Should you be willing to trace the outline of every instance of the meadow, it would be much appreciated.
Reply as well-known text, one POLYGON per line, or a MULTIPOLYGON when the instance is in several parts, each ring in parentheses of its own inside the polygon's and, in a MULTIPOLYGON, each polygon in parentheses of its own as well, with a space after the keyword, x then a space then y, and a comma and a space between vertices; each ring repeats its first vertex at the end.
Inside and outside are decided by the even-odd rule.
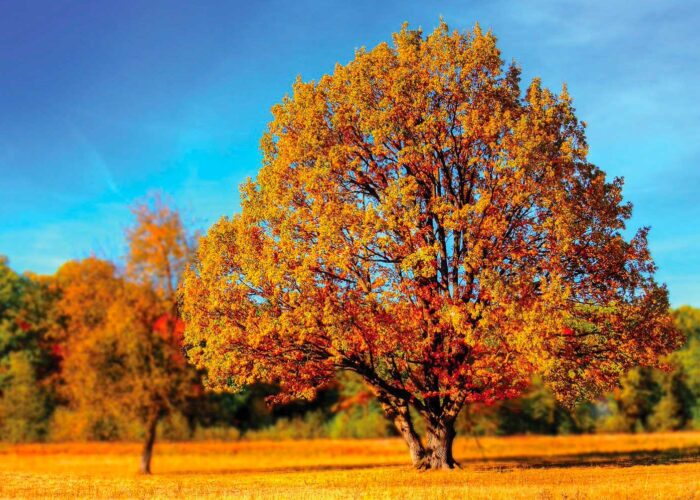
POLYGON ((587 498, 700 498, 700 432, 677 433, 600 435, 546 437, 541 436, 462 438, 455 442, 455 453, 462 465, 461 471, 419 472, 409 467, 403 442, 397 439, 369 440, 262 441, 161 443, 156 446, 152 477, 135 474, 140 447, 135 443, 96 443, 3 445, 0 449, 0 496, 7 497, 213 498, 587 498))

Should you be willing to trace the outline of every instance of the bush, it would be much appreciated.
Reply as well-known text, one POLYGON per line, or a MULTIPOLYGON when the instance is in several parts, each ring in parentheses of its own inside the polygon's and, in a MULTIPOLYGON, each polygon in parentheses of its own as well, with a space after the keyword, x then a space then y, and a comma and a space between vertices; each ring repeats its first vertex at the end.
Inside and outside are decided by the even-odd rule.
POLYGON ((197 426, 192 435, 192 439, 196 441, 233 441, 241 439, 241 434, 240 430, 234 427, 226 426, 221 426, 207 427, 197 426))
POLYGON ((166 416, 159 424, 157 431, 157 435, 159 439, 171 441, 182 441, 189 440, 192 435, 192 430, 186 417, 181 412, 173 412, 166 416))
POLYGON ((393 434, 392 430, 390 425, 376 401, 373 401, 368 404, 355 406, 334 415, 327 425, 328 431, 328 437, 336 439, 341 438, 378 438, 387 437, 393 434))
POLYGON ((58 407, 55 411, 52 417, 49 428, 49 439, 54 442, 69 442, 84 441, 88 439, 90 435, 90 424, 88 416, 84 413, 73 411, 63 407, 58 407))
POLYGON ((4 441, 17 442, 38 441, 44 438, 47 430, 46 421, 48 411, 47 398, 45 393, 37 383, 34 368, 27 352, 15 352, 8 357, 5 376, 6 380, 0 399, 0 434, 4 441))
POLYGON ((246 435, 247 438, 256 440, 259 439, 282 440, 287 439, 311 439, 328 437, 326 430, 326 423, 327 417, 325 412, 317 411, 309 412, 302 416, 298 416, 290 418, 280 418, 272 425, 266 428, 250 431, 246 435))

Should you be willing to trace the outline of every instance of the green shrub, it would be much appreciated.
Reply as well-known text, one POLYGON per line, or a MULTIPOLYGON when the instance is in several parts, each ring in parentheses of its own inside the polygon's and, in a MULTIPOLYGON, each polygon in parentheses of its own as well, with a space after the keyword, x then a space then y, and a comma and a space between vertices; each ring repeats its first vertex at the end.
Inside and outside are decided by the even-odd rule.
POLYGON ((181 412, 173 412, 168 415, 160 422, 157 430, 159 439, 171 441, 182 441, 189 440, 192 435, 192 430, 186 417, 181 412))
POLYGON ((45 437, 47 427, 46 423, 47 409, 46 395, 35 379, 35 371, 28 352, 14 352, 8 356, 4 375, 5 381, 0 400, 0 435, 3 441, 16 442, 39 441, 45 437))
POLYGON ((241 432, 237 428, 229 426, 221 426, 207 427, 197 426, 192 435, 192 439, 196 441, 233 441, 241 439, 241 432))
POLYGON ((357 405, 335 414, 328 423, 327 428, 328 437, 336 439, 339 438, 380 438, 389 436, 393 434, 390 425, 376 401, 372 401, 365 405, 357 405))
POLYGON ((280 418, 271 426, 261 429, 250 431, 246 434, 247 438, 256 440, 261 439, 279 440, 290 439, 311 439, 327 437, 326 426, 327 415, 323 412, 318 410, 290 418, 280 418))

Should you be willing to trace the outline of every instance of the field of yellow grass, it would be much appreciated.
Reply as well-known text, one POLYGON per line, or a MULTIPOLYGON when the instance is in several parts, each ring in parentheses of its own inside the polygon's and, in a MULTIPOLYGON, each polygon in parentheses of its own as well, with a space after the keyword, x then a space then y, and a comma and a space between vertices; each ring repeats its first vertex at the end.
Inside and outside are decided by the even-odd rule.
POLYGON ((610 435, 555 437, 523 437, 460 439, 456 441, 455 454, 464 468, 453 472, 416 472, 409 467, 403 443, 397 439, 379 440, 251 442, 157 443, 152 476, 135 475, 139 448, 138 444, 64 444, 0 446, 0 497, 143 497, 290 498, 586 498, 700 498, 700 433, 671 433, 650 435, 610 435))

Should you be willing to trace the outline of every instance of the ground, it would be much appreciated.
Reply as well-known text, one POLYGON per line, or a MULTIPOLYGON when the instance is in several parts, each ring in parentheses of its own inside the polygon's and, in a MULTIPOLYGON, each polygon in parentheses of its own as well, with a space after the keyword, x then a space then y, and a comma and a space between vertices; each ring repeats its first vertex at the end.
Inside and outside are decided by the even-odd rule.
POLYGON ((139 445, 118 443, 26 445, 0 446, 0 497, 76 497, 299 498, 531 498, 700 498, 700 432, 645 435, 610 435, 551 437, 462 438, 456 441, 455 453, 464 468, 453 472, 416 472, 409 467, 407 453, 402 442, 395 439, 379 440, 252 442, 162 443, 156 445, 152 477, 135 475, 139 445))

